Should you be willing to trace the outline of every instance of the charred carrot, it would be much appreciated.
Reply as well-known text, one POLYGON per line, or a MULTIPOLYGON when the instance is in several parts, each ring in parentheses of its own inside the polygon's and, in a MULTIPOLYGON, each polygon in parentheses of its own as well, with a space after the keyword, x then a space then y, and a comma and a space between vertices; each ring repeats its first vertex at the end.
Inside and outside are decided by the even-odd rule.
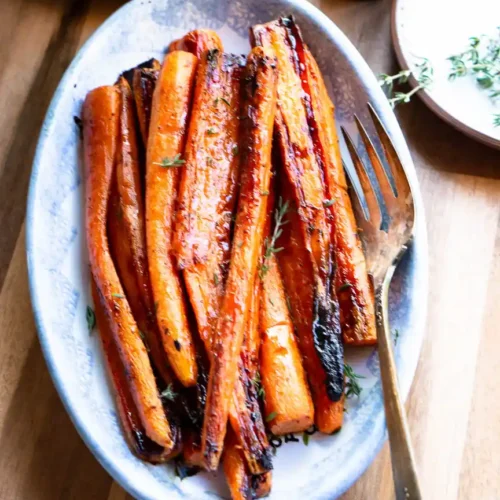
POLYGON ((174 40, 169 47, 169 51, 181 50, 189 52, 193 54, 198 58, 200 58, 204 51, 216 49, 223 51, 223 46, 222 41, 216 32, 208 29, 199 29, 188 32, 182 39, 174 40))
POLYGON ((133 77, 133 92, 135 100, 143 144, 147 145, 151 115, 152 100, 154 91, 160 70, 160 64, 155 58, 151 62, 151 67, 139 67, 134 70, 133 77))
POLYGON ((109 86, 95 89, 88 94, 83 107, 84 145, 84 155, 86 170, 86 226, 87 242, 91 271, 102 299, 105 312, 111 325, 114 338, 129 380, 129 386, 142 424, 148 437, 169 452, 174 449, 174 440, 170 426, 165 416, 146 349, 143 343, 110 254, 106 228, 107 212, 116 153, 119 124, 120 94, 118 88, 109 86))
POLYGON ((316 147, 324 167, 329 209, 332 215, 332 231, 335 250, 334 254, 336 263, 336 285, 340 306, 340 313, 344 343, 356 345, 370 345, 376 343, 376 333, 373 292, 367 273, 366 263, 359 238, 357 236, 357 227, 347 189, 346 181, 341 159, 335 123, 333 104, 329 97, 320 71, 315 60, 307 47, 302 42, 297 44, 299 54, 306 67, 306 80, 312 106, 312 129, 315 136, 316 147))
POLYGON ((264 400, 266 420, 271 431, 274 435, 278 435, 303 431, 311 427, 314 422, 314 409, 299 350, 295 338, 293 326, 289 315, 283 283, 276 259, 276 255, 271 254, 266 263, 266 271, 262 278, 262 289, 260 313, 260 325, 262 336, 262 341, 260 353, 261 367, 261 381, 265 396, 264 400))
POLYGON ((291 194, 296 204, 299 216, 298 222, 304 243, 309 255, 313 277, 313 337, 318 357, 325 371, 327 392, 332 401, 337 401, 342 397, 344 384, 343 363, 343 352, 338 305, 335 290, 331 285, 332 277, 332 255, 331 226, 324 206, 325 194, 322 166, 316 154, 314 141, 309 132, 310 105, 302 86, 302 71, 296 49, 296 41, 290 27, 293 22, 287 18, 252 27, 253 44, 272 48, 277 56, 279 72, 278 95, 278 106, 275 125, 278 145, 284 170, 290 182, 291 194))
POLYGON ((177 454, 180 448, 180 429, 175 426, 171 425, 175 446, 170 452, 150 439, 146 435, 129 388, 128 383, 119 354, 107 316, 94 280, 92 278, 92 293, 95 310, 96 323, 106 361, 106 365, 114 391, 119 418, 127 442, 131 450, 139 458, 154 464, 165 462, 177 454))
POLYGON ((184 141, 197 61, 193 55, 186 52, 176 51, 166 56, 154 93, 147 153, 146 184, 146 226, 148 259, 157 321, 164 348, 174 372, 181 383, 185 386, 191 386, 196 383, 197 369, 193 344, 186 314, 186 307, 179 277, 176 271, 171 253, 171 243, 174 206, 177 195, 179 172, 185 165, 182 156, 184 141))
MULTIPOLYGON (((334 402, 329 398, 324 381, 326 377, 325 370, 319 359, 315 346, 312 331, 313 309, 313 281, 311 264, 299 230, 297 219, 298 215, 294 205, 291 201, 286 217, 288 224, 282 226, 283 231, 277 243, 278 247, 283 249, 277 255, 290 309, 305 370, 307 374, 315 408, 315 424, 322 433, 330 434, 339 430, 342 425, 344 404, 343 403, 343 396, 340 401, 334 402)), ((281 194, 286 199, 288 190, 286 187, 287 181, 283 178, 281 188, 281 194)))
POLYGON ((243 454, 239 447, 238 441, 232 430, 228 430, 224 447, 223 464, 223 468, 230 491, 232 500, 246 500, 256 498, 261 498, 268 495, 271 489, 271 472, 259 475, 253 475, 248 471, 243 454))
MULTIPOLYGON (((232 394, 235 384, 242 341, 262 244, 271 172, 271 154, 273 123, 276 105, 276 93, 277 75, 275 59, 265 54, 262 48, 256 48, 249 56, 243 79, 243 113, 241 184, 228 278, 218 324, 212 342, 212 355, 202 440, 203 452, 208 470, 216 470, 221 455, 232 394)), ((194 247, 199 253, 203 243, 198 239, 191 238, 194 247)))
POLYGON ((239 102, 239 83, 242 67, 242 57, 222 53, 215 49, 203 54, 199 64, 191 121, 186 147, 186 166, 182 169, 174 244, 178 266, 183 272, 187 289, 197 322, 200 335, 205 345, 209 345, 212 330, 219 308, 219 301, 225 273, 221 266, 228 248, 232 211, 238 172, 239 102), (222 246, 220 239, 227 241, 222 246))

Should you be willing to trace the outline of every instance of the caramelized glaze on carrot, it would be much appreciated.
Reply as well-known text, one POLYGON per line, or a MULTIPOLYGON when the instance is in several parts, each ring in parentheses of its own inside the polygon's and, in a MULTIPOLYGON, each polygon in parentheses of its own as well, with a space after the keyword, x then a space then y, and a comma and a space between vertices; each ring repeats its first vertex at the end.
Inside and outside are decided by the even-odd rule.
POLYGON ((262 244, 271 172, 271 154, 273 123, 276 106, 276 93, 277 75, 275 59, 265 54, 259 47, 250 54, 243 79, 243 121, 241 155, 242 155, 241 182, 234 236, 232 245, 230 267, 219 319, 212 341, 211 365, 202 438, 202 446, 207 468, 212 471, 217 468, 221 455, 232 394, 237 376, 240 352, 262 244))
POLYGON ((183 154, 187 123, 197 63, 195 56, 186 52, 176 51, 166 56, 154 94, 147 153, 146 196, 146 224, 148 259, 156 316, 164 348, 173 370, 180 382, 185 386, 196 385, 197 369, 194 347, 186 313, 186 306, 180 279, 174 265, 171 249, 175 203, 177 197, 179 172, 184 166, 183 154))
POLYGON ((218 49, 219 51, 223 51, 223 45, 221 40, 217 33, 214 31, 206 29, 198 29, 189 32, 181 38, 172 42, 169 47, 169 51, 180 50, 186 51, 192 53, 199 59, 203 53, 208 50, 218 49))
POLYGON ((331 226, 324 204, 326 197, 323 167, 316 153, 314 139, 309 131, 310 105, 310 98, 302 86, 303 70, 297 51, 297 45, 301 42, 292 31, 293 21, 287 18, 261 25, 254 26, 251 31, 254 45, 270 47, 276 52, 279 70, 278 101, 275 128, 284 171, 289 180, 290 192, 295 203, 299 216, 297 220, 311 263, 313 292, 313 318, 312 327, 315 347, 326 376, 325 383, 329 397, 336 402, 342 397, 344 384, 343 363, 343 348, 341 338, 339 311, 335 290, 331 285, 333 276, 331 226))
POLYGON ((169 452, 173 450, 175 444, 173 434, 164 412, 146 349, 143 343, 110 254, 108 241, 106 224, 112 177, 116 159, 120 109, 120 94, 118 88, 109 86, 96 88, 88 94, 83 107, 84 147, 84 156, 86 171, 86 226, 87 242, 91 271, 102 299, 105 313, 111 325, 114 338, 127 376, 138 414, 147 436, 169 452))

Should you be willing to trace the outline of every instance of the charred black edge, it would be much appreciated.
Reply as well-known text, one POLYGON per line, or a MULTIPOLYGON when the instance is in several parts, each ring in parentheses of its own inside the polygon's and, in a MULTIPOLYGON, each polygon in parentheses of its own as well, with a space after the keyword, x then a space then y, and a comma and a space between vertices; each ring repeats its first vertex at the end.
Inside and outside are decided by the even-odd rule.
POLYGON ((134 67, 124 71, 120 76, 121 77, 123 76, 129 83, 132 88, 133 82, 133 76, 136 69, 148 69, 153 70, 158 68, 159 62, 154 58, 152 58, 134 67))

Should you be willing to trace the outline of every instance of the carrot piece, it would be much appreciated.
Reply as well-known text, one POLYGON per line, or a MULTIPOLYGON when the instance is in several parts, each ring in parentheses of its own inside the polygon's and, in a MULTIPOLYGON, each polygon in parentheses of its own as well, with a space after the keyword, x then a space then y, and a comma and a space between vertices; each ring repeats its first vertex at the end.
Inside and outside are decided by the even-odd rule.
POLYGON ((151 115, 152 102, 154 90, 157 82, 160 70, 160 64, 155 58, 151 63, 151 67, 144 68, 140 67, 136 68, 133 73, 133 91, 137 110, 138 118, 143 144, 147 145, 151 115))
MULTIPOLYGON (((328 434, 338 431, 342 426, 344 403, 344 398, 337 402, 333 402, 329 397, 324 382, 326 376, 324 368, 320 362, 314 343, 312 332, 313 306, 313 281, 311 265, 298 225, 298 215, 292 203, 286 216, 289 223, 283 226, 283 232, 277 243, 278 247, 283 248, 277 255, 289 303, 289 307, 295 328, 305 370, 307 374, 315 408, 315 424, 321 432, 328 434)), ((281 191, 283 198, 287 196, 286 179, 282 179, 281 191)))
MULTIPOLYGON (((243 79, 243 115, 241 185, 229 272, 216 333, 212 341, 212 354, 202 439, 202 448, 208 470, 216 470, 221 455, 232 394, 235 384, 241 347, 262 244, 271 172, 271 153, 273 125, 276 103, 277 70, 274 58, 267 56, 261 48, 256 48, 249 56, 243 79)), ((195 238, 183 238, 199 253, 203 242, 195 238)), ((201 229, 207 226, 212 221, 208 219, 201 229)))
POLYGON ((145 227, 145 214, 136 131, 136 119, 131 89, 126 79, 121 77, 117 84, 120 94, 120 111, 119 136, 115 174, 112 180, 111 196, 107 220, 110 251, 129 304, 154 366, 165 383, 172 383, 172 376, 160 340, 154 316, 153 303, 146 252, 145 227))
POLYGON ((189 52, 193 54, 199 59, 204 51, 216 49, 223 51, 223 45, 221 40, 217 33, 214 31, 206 29, 198 29, 189 32, 181 38, 172 42, 169 47, 169 51, 181 50, 189 52))
POLYGON ((88 94, 83 107, 84 141, 84 156, 86 168, 86 226, 87 242, 91 271, 103 301, 103 307, 112 326, 113 335, 129 380, 131 392, 142 424, 148 437, 170 452, 175 444, 170 426, 165 416, 146 349, 140 337, 138 329, 112 260, 109 249, 106 226, 108 204, 115 160, 119 127, 120 94, 117 88, 108 86, 95 89, 88 94))
POLYGON ((186 307, 181 286, 170 251, 171 247, 173 215, 178 183, 179 170, 185 162, 181 158, 197 62, 193 55, 186 52, 176 51, 166 56, 154 93, 147 153, 146 182, 146 226, 148 259, 157 321, 164 348, 173 370, 180 382, 185 386, 196 385, 197 369, 194 348, 186 314, 186 307))
POLYGON ((262 334, 262 341, 260 353, 261 367, 261 381, 265 395, 264 399, 266 420, 272 433, 278 435, 303 431, 311 427, 314 422, 314 408, 301 359, 287 305, 283 283, 275 255, 270 255, 266 263, 266 270, 262 278, 262 290, 260 314, 260 326, 262 334))
POLYGON ((261 498, 270 494, 272 476, 270 472, 259 475, 251 475, 247 468, 243 454, 239 447, 238 441, 233 431, 229 430, 228 431, 224 447, 223 464, 223 468, 230 491, 232 500, 246 500, 254 498, 261 498))
POLYGON ((173 425, 171 426, 175 445, 171 451, 166 450, 150 439, 146 435, 138 414, 132 395, 128 386, 128 382, 113 335, 112 329, 110 325, 95 282, 92 277, 92 293, 95 310, 96 324, 105 358, 106 366, 113 388, 120 422, 127 442, 132 451, 138 458, 155 464, 165 462, 178 454, 180 449, 180 429, 173 425))
POLYGON ((195 315, 200 336, 208 349, 213 327, 216 320, 224 285, 225 271, 223 264, 229 250, 229 240, 232 210, 234 202, 238 170, 239 104, 240 98, 239 84, 243 61, 241 57, 222 53, 215 49, 203 54, 199 64, 191 121, 186 148, 186 166, 182 170, 179 194, 179 206, 173 245, 179 269, 183 270, 186 286, 195 315))
POLYGON ((314 129, 317 133, 317 145, 324 165, 329 204, 333 222, 332 227, 337 271, 336 276, 336 285, 340 306, 340 313, 344 343, 355 345, 372 345, 376 343, 376 331, 373 290, 368 277, 365 259, 357 233, 357 226, 347 188, 339 147, 334 115, 334 107, 329 97, 320 71, 314 58, 307 47, 303 46, 301 59, 305 61, 307 80, 310 90, 313 115, 315 122, 314 129))
POLYGON ((335 289, 331 286, 332 276, 332 254, 331 227, 328 215, 323 205, 326 196, 321 163, 316 153, 315 144, 309 130, 309 120, 310 112, 309 97, 302 87, 302 71, 296 45, 301 41, 295 38, 290 27, 294 22, 286 17, 266 24, 252 27, 253 44, 272 48, 277 56, 279 72, 278 95, 278 105, 275 127, 284 170, 290 182, 291 193, 299 214, 298 222, 304 243, 310 259, 313 276, 313 310, 314 320, 312 324, 315 347, 326 376, 325 382, 329 396, 334 402, 342 398, 344 384, 343 363, 343 351, 338 304, 335 289))

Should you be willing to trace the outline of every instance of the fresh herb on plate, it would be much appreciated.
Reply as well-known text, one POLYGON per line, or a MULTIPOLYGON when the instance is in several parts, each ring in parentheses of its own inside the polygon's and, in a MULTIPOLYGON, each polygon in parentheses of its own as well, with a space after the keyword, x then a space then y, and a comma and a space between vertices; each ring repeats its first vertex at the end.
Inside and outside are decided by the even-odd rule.
POLYGON ((160 397, 161 399, 170 401, 174 401, 177 395, 178 394, 173 391, 173 386, 172 384, 168 384, 168 386, 161 392, 160 397))
POLYGON ((349 364, 345 363, 344 366, 344 374, 347 379, 345 387, 345 392, 346 398, 350 398, 354 396, 359 396, 362 391, 362 387, 360 386, 358 380, 366 378, 356 373, 355 373, 353 369, 349 364))
POLYGON ((96 324, 96 319, 94 311, 90 306, 87 306, 86 311, 86 317, 88 329, 89 334, 91 334, 96 324))
MULTIPOLYGON (((457 79, 468 75, 474 78, 480 89, 487 91, 490 98, 494 101, 500 98, 500 26, 497 38, 491 38, 485 35, 478 37, 469 37, 469 47, 464 51, 455 55, 448 57, 452 67, 448 76, 449 80, 453 81, 457 79)), ((493 114, 493 121, 494 126, 500 126, 500 114, 493 114)))

